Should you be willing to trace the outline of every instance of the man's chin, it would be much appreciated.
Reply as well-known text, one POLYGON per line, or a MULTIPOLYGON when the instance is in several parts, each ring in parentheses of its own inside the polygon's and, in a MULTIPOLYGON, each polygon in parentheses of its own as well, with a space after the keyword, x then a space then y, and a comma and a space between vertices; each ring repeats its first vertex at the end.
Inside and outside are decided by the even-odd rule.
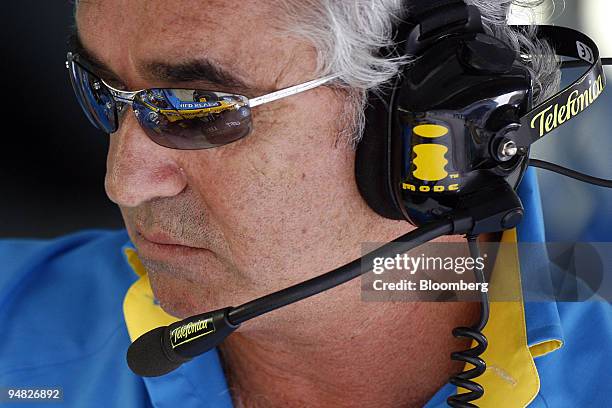
POLYGON ((222 307, 214 294, 219 292, 214 290, 212 282, 204 283, 193 281, 190 277, 183 274, 168 273, 168 271, 159 272, 156 268, 147 267, 147 260, 142 260, 147 270, 152 291, 161 308, 167 313, 178 318, 184 318, 218 308, 222 307))
POLYGON ((191 308, 172 302, 168 302, 159 300, 159 305, 164 312, 176 318, 181 320, 191 316, 199 314, 199 312, 191 311, 191 308))
POLYGON ((164 273, 149 272, 149 278, 152 291, 161 308, 167 313, 175 317, 182 319, 208 310, 213 306, 209 304, 210 298, 203 293, 207 290, 202 290, 199 286, 185 280, 181 280, 170 276, 164 273))
POLYGON ((261 288, 261 293, 255 293, 253 284, 249 281, 242 279, 243 275, 225 267, 217 262, 212 262, 196 265, 192 263, 162 262, 140 256, 140 260, 147 271, 152 291, 161 308, 167 313, 178 318, 183 318, 233 305, 238 305, 270 292, 261 288))

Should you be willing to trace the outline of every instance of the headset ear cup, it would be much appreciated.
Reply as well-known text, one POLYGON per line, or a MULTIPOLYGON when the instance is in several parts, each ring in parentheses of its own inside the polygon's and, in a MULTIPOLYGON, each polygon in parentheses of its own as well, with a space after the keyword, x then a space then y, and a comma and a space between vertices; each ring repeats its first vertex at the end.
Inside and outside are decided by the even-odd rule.
POLYGON ((388 110, 386 100, 388 100, 387 95, 378 96, 370 93, 368 97, 368 105, 365 112, 366 123, 362 139, 358 145, 356 153, 355 174, 358 188, 362 196, 371 209, 381 216, 390 219, 397 220, 404 219, 400 210, 395 203, 390 186, 389 145, 388 147, 387 127, 388 110))

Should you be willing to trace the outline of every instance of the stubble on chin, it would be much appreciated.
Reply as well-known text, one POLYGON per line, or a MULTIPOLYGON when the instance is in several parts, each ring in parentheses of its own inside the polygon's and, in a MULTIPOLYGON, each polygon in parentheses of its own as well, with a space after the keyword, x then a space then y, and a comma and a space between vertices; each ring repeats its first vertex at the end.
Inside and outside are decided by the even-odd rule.
POLYGON ((141 261, 148 275, 152 291, 160 306, 165 312, 179 318, 184 318, 197 314, 241 303, 245 298, 245 293, 240 289, 242 285, 236 281, 236 276, 226 270, 210 271, 206 274, 201 271, 189 269, 183 266, 160 261, 143 258, 141 261))
POLYGON ((162 262, 150 260, 146 259, 140 259, 147 272, 152 291, 161 308, 167 313, 180 319, 203 312, 209 302, 205 300, 210 297, 206 294, 207 290, 206 286, 195 282, 191 278, 182 268, 162 262))

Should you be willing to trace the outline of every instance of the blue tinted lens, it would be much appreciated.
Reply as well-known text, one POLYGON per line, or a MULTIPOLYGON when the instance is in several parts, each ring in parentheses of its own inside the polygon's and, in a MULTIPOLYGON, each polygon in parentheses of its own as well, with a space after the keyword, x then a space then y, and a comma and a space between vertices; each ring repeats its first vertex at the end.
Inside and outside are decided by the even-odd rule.
POLYGON ((69 61, 70 75, 71 80, 77 99, 88 118, 94 126, 107 133, 112 133, 116 131, 117 127, 117 123, 116 104, 110 92, 101 79, 94 75, 74 61, 69 61))

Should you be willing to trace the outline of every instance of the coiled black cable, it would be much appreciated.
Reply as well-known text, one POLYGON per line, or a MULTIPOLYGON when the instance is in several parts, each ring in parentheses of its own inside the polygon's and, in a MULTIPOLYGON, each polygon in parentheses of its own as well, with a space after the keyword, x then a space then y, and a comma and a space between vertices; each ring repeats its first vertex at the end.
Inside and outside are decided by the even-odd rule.
MULTIPOLYGON (((484 393, 484 388, 473 380, 485 372, 486 368, 486 363, 480 356, 486 349, 488 345, 488 341, 482 332, 488 321, 489 317, 489 300, 487 292, 481 290, 481 315, 479 324, 470 328, 466 327, 458 327, 452 330, 453 335, 457 338, 466 338, 476 341, 477 345, 470 349, 464 351, 451 353, 451 360, 466 362, 474 366, 473 368, 455 375, 450 378, 450 383, 458 387, 468 390, 468 392, 457 394, 449 397, 447 400, 448 405, 454 408, 479 408, 470 402, 481 397, 484 393)), ((475 259, 480 257, 480 252, 477 241, 477 236, 469 235, 467 239, 471 257, 475 259)), ((474 268, 477 283, 485 283, 484 270, 481 268, 474 268)))

